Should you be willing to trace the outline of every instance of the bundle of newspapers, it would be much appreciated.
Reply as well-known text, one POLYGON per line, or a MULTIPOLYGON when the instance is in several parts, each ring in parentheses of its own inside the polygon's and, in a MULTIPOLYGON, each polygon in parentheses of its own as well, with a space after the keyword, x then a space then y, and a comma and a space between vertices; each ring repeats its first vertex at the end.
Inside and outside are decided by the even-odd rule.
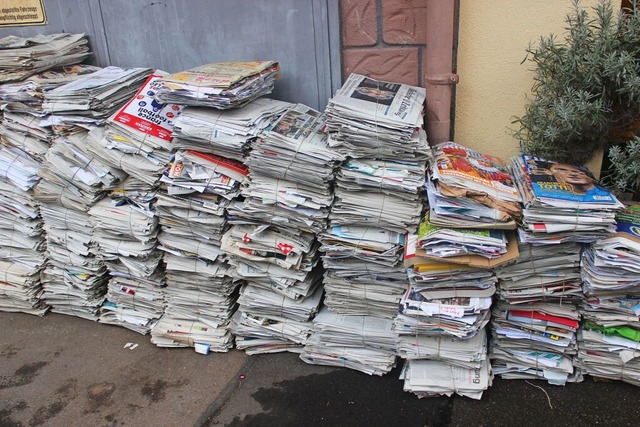
POLYGON ((395 342, 396 334, 393 328, 393 320, 369 316, 349 316, 336 314, 324 307, 313 321, 313 333, 307 342, 300 357, 304 361, 311 364, 346 367, 372 375, 382 375, 388 373, 396 364, 395 342))
POLYGON ((14 146, 2 145, 0 149, 0 242, 0 270, 4 276, 0 281, 0 311, 17 311, 39 315, 44 315, 48 308, 42 299, 43 292, 40 277, 45 261, 45 239, 42 220, 37 202, 33 196, 33 187, 39 180, 38 172, 41 165, 25 152, 14 146))
POLYGON ((335 174, 335 169, 343 157, 328 147, 326 135, 320 131, 324 124, 320 113, 302 104, 298 104, 284 112, 274 125, 261 133, 259 138, 252 143, 252 150, 247 160, 251 172, 249 184, 241 191, 245 202, 233 204, 229 212, 232 222, 264 222, 309 232, 318 233, 326 228, 329 209, 333 200, 332 184, 335 174))
POLYGON ((88 211, 90 207, 104 197, 109 190, 126 176, 122 171, 112 168, 91 156, 86 149, 87 130, 77 129, 73 133, 57 136, 52 146, 46 154, 44 166, 40 172, 42 179, 36 188, 35 196, 41 204, 41 208, 47 234, 47 252, 49 260, 43 276, 43 281, 45 292, 44 297, 52 307, 53 312, 73 315, 97 321, 97 312, 104 299, 108 277, 108 273, 104 262, 97 258, 97 247, 93 239, 93 228, 88 211))
POLYGON ((329 145, 345 156, 356 158, 372 158, 405 161, 425 160, 428 147, 423 126, 423 111, 426 92, 424 88, 402 84, 379 81, 357 74, 351 74, 343 85, 329 101, 326 111, 326 129, 329 135, 329 145))
POLYGON ((53 114, 57 116, 80 116, 96 121, 101 121, 107 118, 127 101, 140 87, 153 70, 146 68, 124 68, 109 66, 59 87, 46 92, 42 108, 44 112, 53 114))
POLYGON ((147 79, 134 96, 107 120, 105 127, 92 129, 89 149, 93 154, 113 166, 124 171, 129 175, 150 185, 155 184, 163 173, 169 163, 173 147, 172 140, 172 130, 176 119, 180 114, 183 107, 173 104, 159 104, 153 96, 157 90, 158 80, 168 73, 160 71, 154 71, 147 79))
POLYGON ((506 229, 515 229, 522 216, 519 193, 505 163, 500 159, 468 148, 453 142, 445 142, 435 146, 430 157, 427 185, 430 213, 430 222, 435 225, 447 227, 506 229))
POLYGON ((491 386, 493 377, 488 359, 482 362, 479 368, 466 368, 435 360, 411 360, 405 362, 399 378, 404 381, 404 390, 416 394, 419 398, 445 396, 456 394, 478 400, 482 397, 483 392, 491 386))
POLYGON ((274 120, 292 105, 286 102, 267 98, 258 98, 240 108, 227 110, 220 110, 198 107, 186 107, 175 121, 173 132, 173 142, 176 148, 191 150, 212 154, 240 161, 244 161, 250 149, 251 144, 262 130, 272 125, 274 120))
POLYGON ((555 243, 570 241, 585 243, 590 243, 615 232, 615 212, 625 207, 614 195, 598 184, 592 174, 585 167, 552 161, 529 155, 521 155, 513 158, 513 174, 524 203, 523 224, 519 231, 520 237, 523 242, 536 244, 555 243))
POLYGON ((164 311, 164 301, 162 289, 164 285, 164 274, 162 263, 162 252, 157 249, 158 218, 153 209, 155 198, 155 189, 129 176, 110 192, 109 196, 96 203, 89 211, 94 227, 93 240, 98 244, 100 257, 107 266, 110 276, 106 301, 101 308, 100 323, 119 325, 143 334, 147 334, 164 311))
POLYGON ((321 242, 322 259, 325 270, 324 283, 326 294, 324 303, 335 313, 350 315, 367 315, 388 318, 395 317, 403 293, 407 286, 408 281, 402 260, 405 238, 404 234, 377 228, 356 226, 341 226, 330 228, 318 237, 321 242))
POLYGON ((208 351, 227 352, 233 345, 233 338, 229 329, 231 317, 236 308, 238 282, 233 279, 233 269, 228 263, 228 257, 220 247, 223 233, 228 229, 224 208, 238 195, 241 183, 245 181, 248 170, 242 163, 213 154, 181 149, 173 153, 171 161, 160 180, 162 190, 158 194, 157 209, 162 231, 159 237, 160 249, 165 252, 167 286, 165 290, 166 309, 164 316, 152 331, 152 342, 161 347, 205 346, 208 351))
POLYGON ((583 372, 595 376, 620 380, 640 386, 640 235, 638 231, 640 224, 640 206, 632 204, 617 215, 617 232, 609 237, 599 240, 583 252, 582 261, 583 288, 586 296, 582 309, 584 322, 578 336, 579 350, 577 365, 583 372))
POLYGON ((236 337, 236 347, 250 354, 285 351, 300 352, 311 332, 312 324, 311 320, 319 310, 323 290, 321 284, 322 276, 317 243, 313 234, 294 229, 286 229, 270 225, 238 224, 232 226, 223 236, 221 248, 231 256, 230 262, 236 267, 236 277, 247 281, 240 291, 239 307, 233 318, 231 328, 236 337))
POLYGON ((255 61, 253 62, 227 62, 206 64, 167 76, 160 80, 162 84, 155 96, 160 103, 172 103, 191 106, 202 106, 220 109, 237 108, 242 106, 257 98, 268 94, 272 92, 275 80, 279 73, 279 63, 272 61, 255 61))
POLYGON ((90 55, 87 37, 83 34, 57 33, 59 34, 39 35, 28 37, 8 36, 0 39, 0 83, 20 81, 28 77, 52 68, 79 63, 90 55))
POLYGON ((490 355, 495 374, 507 379, 529 379, 536 378, 545 380, 552 384, 560 385, 581 380, 581 373, 574 368, 573 360, 577 351, 576 330, 580 316, 578 310, 582 300, 580 269, 580 244, 570 242, 551 245, 535 245, 519 242, 519 257, 515 262, 495 269, 498 280, 498 303, 493 312, 492 324, 493 332, 490 355))

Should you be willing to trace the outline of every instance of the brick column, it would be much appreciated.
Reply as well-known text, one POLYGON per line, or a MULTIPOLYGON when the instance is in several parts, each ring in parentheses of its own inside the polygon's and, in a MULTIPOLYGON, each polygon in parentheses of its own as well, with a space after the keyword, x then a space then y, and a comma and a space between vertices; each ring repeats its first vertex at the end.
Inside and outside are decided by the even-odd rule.
POLYGON ((426 22, 427 0, 340 0, 342 48, 343 79, 353 72, 366 75, 376 79, 404 83, 413 85, 424 86, 423 71, 423 59, 426 46, 426 22))

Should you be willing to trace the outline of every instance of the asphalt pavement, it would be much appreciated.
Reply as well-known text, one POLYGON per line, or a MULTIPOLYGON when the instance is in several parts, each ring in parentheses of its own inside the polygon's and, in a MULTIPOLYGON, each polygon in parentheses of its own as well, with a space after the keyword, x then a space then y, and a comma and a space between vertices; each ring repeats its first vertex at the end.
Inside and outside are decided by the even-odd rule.
POLYGON ((263 427, 274 426, 422 426, 628 426, 637 425, 640 418, 639 388, 617 381, 599 381, 589 378, 583 383, 557 387, 538 381, 496 380, 480 401, 455 396, 421 400, 403 391, 398 368, 383 377, 371 376, 349 369, 307 365, 292 353, 250 356, 236 350, 227 353, 197 354, 191 349, 161 349, 150 343, 149 338, 119 327, 108 326, 69 316, 49 314, 41 318, 24 314, 0 313, 0 426, 258 426, 263 427))

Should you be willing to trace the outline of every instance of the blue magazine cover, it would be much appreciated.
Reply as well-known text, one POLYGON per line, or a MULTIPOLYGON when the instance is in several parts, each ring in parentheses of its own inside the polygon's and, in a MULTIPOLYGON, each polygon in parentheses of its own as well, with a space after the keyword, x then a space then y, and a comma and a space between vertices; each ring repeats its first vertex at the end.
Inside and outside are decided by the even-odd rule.
POLYGON ((522 155, 522 159, 535 196, 539 198, 548 198, 579 203, 619 204, 618 200, 606 189, 600 185, 589 170, 582 166, 575 165, 548 160, 534 156, 522 155))

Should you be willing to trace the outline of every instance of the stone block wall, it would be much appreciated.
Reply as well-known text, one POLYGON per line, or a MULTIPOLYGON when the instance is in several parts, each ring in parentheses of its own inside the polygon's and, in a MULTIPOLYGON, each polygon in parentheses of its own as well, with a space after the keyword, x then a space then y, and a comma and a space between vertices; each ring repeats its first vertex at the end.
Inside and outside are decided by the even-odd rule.
POLYGON ((343 79, 353 72, 366 75, 376 79, 421 86, 425 86, 424 78, 426 38, 426 22, 427 0, 340 0, 340 12, 341 28, 343 79))

